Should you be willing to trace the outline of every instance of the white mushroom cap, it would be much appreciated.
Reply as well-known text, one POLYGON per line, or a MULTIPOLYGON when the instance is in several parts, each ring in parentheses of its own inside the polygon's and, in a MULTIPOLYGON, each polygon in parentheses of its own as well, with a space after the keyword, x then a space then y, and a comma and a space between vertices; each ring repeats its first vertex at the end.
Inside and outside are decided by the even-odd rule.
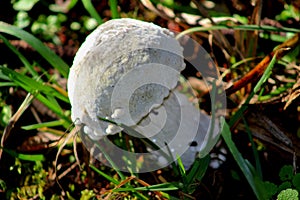
POLYGON ((138 122, 149 113, 153 106, 162 104, 163 100, 168 96, 170 92, 176 85, 180 71, 184 69, 184 65, 181 45, 173 38, 173 33, 168 30, 153 24, 132 19, 123 19, 109 20, 100 26, 88 36, 78 51, 74 59, 70 72, 68 82, 68 88, 69 96, 72 107, 72 120, 78 124, 82 124, 86 126, 83 130, 94 139, 99 139, 108 133, 113 134, 121 130, 106 122, 98 118, 103 118, 113 120, 131 127, 138 122), (128 100, 126 94, 132 95, 128 106, 128 100), (126 115, 122 117, 120 114, 130 114, 131 118, 126 115), (144 80, 147 85, 140 87, 144 80), (117 95, 118 98, 111 99, 113 95, 117 95), (119 89, 117 93, 112 93, 116 90, 116 86, 119 89))
MULTIPOLYGON (((182 160, 188 168, 194 160, 196 153, 200 152, 201 156, 205 156, 216 142, 219 135, 219 129, 215 127, 212 134, 208 134, 211 125, 209 116, 199 111, 186 97, 175 89, 179 79, 180 73, 185 67, 183 55, 183 49, 170 31, 153 24, 132 19, 123 19, 109 20, 100 26, 88 36, 76 54, 69 76, 68 83, 69 98, 72 106, 72 120, 78 125, 82 125, 81 131, 94 141, 100 140, 107 135, 119 132, 123 129, 107 120, 113 121, 126 126, 136 131, 153 141, 163 151, 152 155, 158 155, 163 164, 169 162, 160 156, 170 150, 174 158, 183 154, 182 160), (198 143, 196 147, 190 147, 190 143, 194 141, 198 143)), ((115 148, 115 153, 120 151, 115 148)))

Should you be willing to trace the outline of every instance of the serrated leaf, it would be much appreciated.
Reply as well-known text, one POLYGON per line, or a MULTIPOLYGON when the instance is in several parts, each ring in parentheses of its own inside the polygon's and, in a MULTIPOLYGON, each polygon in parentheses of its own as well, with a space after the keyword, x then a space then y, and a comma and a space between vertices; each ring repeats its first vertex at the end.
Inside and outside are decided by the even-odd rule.
POLYGON ((290 165, 286 165, 282 167, 279 173, 280 180, 283 181, 292 180, 293 176, 293 167, 290 165))

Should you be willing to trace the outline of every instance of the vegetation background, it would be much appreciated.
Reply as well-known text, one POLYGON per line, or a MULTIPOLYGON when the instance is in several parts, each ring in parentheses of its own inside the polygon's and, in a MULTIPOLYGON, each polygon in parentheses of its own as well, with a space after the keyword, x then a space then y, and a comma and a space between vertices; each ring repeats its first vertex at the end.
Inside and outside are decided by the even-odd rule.
MULTIPOLYGON (((299 64, 300 0, 217 0, 213 1, 139 0, 81 0, 13 0, 0 2, 0 101, 0 133, 1 137, 0 168, 0 199, 170 199, 299 199, 300 175, 298 171, 299 142, 300 132, 299 120, 300 68, 299 64), (180 161, 176 165, 145 174, 128 174, 106 167, 91 157, 77 137, 69 138, 68 133, 73 129, 70 117, 70 106, 66 90, 67 75, 75 54, 87 35, 100 24, 108 20, 121 17, 129 17, 151 22, 183 34, 189 34, 209 52, 219 69, 226 88, 228 103, 226 121, 220 140, 208 157, 196 160, 191 169, 186 171, 180 161)), ((198 94, 201 107, 210 112, 209 99, 205 90, 201 87, 202 81, 201 76, 188 67, 183 73, 198 94)), ((122 143, 121 136, 113 136, 112 141, 122 143)))

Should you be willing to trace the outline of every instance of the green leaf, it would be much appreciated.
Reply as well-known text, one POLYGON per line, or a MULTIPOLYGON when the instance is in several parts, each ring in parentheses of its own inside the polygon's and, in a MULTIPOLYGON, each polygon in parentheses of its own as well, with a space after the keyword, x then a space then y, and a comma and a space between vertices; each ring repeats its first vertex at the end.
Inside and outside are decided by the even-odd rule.
POLYGON ((207 169, 209 165, 210 160, 210 156, 208 155, 203 158, 196 158, 192 166, 187 175, 187 180, 189 184, 193 183, 196 180, 201 181, 203 177, 204 176, 207 169))
POLYGON ((19 86, 23 88, 27 91, 31 93, 33 93, 33 91, 44 92, 42 93, 48 94, 53 97, 53 96, 58 98, 68 103, 69 101, 69 99, 65 96, 60 93, 53 88, 47 85, 40 82, 29 77, 16 72, 8 68, 0 66, 0 72, 4 74, 6 76, 12 81, 19 85, 19 86))
POLYGON ((24 126, 20 127, 25 130, 32 130, 45 127, 49 127, 60 126, 64 124, 65 122, 65 120, 61 119, 59 120, 48 122, 36 124, 24 126))
POLYGON ((281 191, 292 187, 292 183, 289 181, 285 181, 287 182, 284 182, 278 186, 278 191, 281 191))
MULTIPOLYGON (((180 188, 176 186, 176 183, 161 183, 163 184, 149 185, 151 186, 142 187, 138 187, 134 188, 134 190, 137 191, 168 191, 177 190, 180 188)), ((113 192, 128 191, 132 191, 133 189, 133 188, 118 188, 113 190, 115 191, 113 192)))
POLYGON ((90 17, 86 17, 86 19, 84 19, 84 26, 87 30, 91 30, 90 31, 95 29, 98 25, 98 23, 95 19, 90 17))
POLYGON ((253 90, 253 93, 257 93, 262 86, 267 80, 270 76, 273 68, 276 62, 277 52, 276 52, 272 58, 269 64, 264 72, 262 76, 259 80, 257 84, 255 86, 253 90))
POLYGON ((30 21, 31 21, 29 16, 27 12, 23 11, 19 11, 17 14, 14 24, 15 25, 20 28, 24 28, 30 25, 30 21))
POLYGON ((300 173, 297 173, 293 178, 292 182, 295 188, 299 191, 300 191, 300 173))
POLYGON ((188 193, 190 194, 194 192, 196 188, 196 186, 193 186, 193 184, 197 179, 197 181, 201 181, 206 172, 207 169, 209 165, 210 160, 210 156, 208 155, 203 158, 196 158, 191 168, 186 176, 188 187, 189 185, 188 193))
POLYGON ((82 191, 81 190, 81 195, 80 200, 89 200, 96 196, 96 195, 93 190, 90 190, 86 189, 82 191))
MULTIPOLYGON (((55 113, 60 117, 64 119, 67 122, 71 122, 69 118, 65 116, 65 115, 62 109, 57 102, 55 98, 56 97, 66 102, 69 102, 68 98, 65 96, 61 94, 53 88, 49 86, 39 82, 27 76, 23 75, 5 67, 1 66, 0 67, 0 77, 6 79, 13 81, 16 85, 21 87, 25 90, 33 95, 42 103, 55 113), (48 98, 45 97, 41 92, 46 94, 48 98)), ((67 128, 68 126, 67 124, 63 124, 67 126, 63 126, 67 128)))
POLYGON ((263 182, 264 187, 266 191, 265 192, 265 199, 272 199, 270 198, 276 194, 278 190, 277 186, 273 183, 266 181, 267 182, 263 182))
POLYGON ((68 75, 69 70, 69 66, 58 56, 46 46, 39 40, 31 34, 19 28, 0 21, 0 32, 1 32, 12 35, 20 39, 25 41, 35 49, 42 56, 55 68, 66 78, 68 75))
POLYGON ((248 125, 247 120, 243 117, 242 117, 243 119, 243 123, 244 121, 246 131, 248 135, 249 140, 251 144, 252 150, 254 157, 255 162, 256 170, 260 178, 262 179, 262 171, 260 162, 259 157, 257 150, 256 144, 255 144, 253 140, 252 133, 249 126, 248 125))
POLYGON ((178 168, 180 173, 183 178, 186 178, 186 172, 184 166, 180 157, 177 157, 178 168))
POLYGON ((16 10, 21 11, 28 11, 32 9, 32 7, 40 0, 21 0, 17 1, 17 2, 13 4, 13 8, 16 10))
POLYGON ((279 173, 280 180, 283 181, 292 180, 293 176, 293 167, 290 165, 286 165, 282 167, 279 173))
POLYGON ((238 30, 253 31, 255 30, 273 32, 286 32, 299 33, 300 31, 300 29, 290 28, 284 27, 278 28, 273 26, 257 25, 236 25, 232 26, 226 25, 213 25, 215 26, 203 27, 204 26, 198 27, 194 27, 181 32, 181 33, 176 36, 177 39, 182 37, 187 34, 191 34, 195 32, 199 32, 217 30, 224 30, 229 29, 238 30))
POLYGON ((54 12, 68 12, 70 10, 77 4, 78 0, 69 0, 68 3, 66 1, 67 5, 63 4, 62 5, 57 3, 49 5, 49 10, 50 10, 54 12))
POLYGON ((0 190, 4 191, 4 193, 7 189, 6 183, 1 179, 0 180, 0 190))
POLYGON ((291 188, 284 190, 279 193, 277 197, 278 200, 298 200, 298 191, 293 189, 289 189, 291 188))
POLYGON ((37 78, 38 77, 38 73, 35 71, 33 67, 30 63, 20 52, 20 51, 17 50, 17 48, 10 44, 10 43, 4 36, 0 35, 0 38, 9 48, 11 50, 15 53, 24 65, 27 70, 32 74, 34 78, 37 78))
MULTIPOLYGON (((0 82, 0 87, 13 87, 17 86, 17 84, 10 82, 0 82)), ((0 74, 0 79, 2 79, 1 75, 0 74)))
POLYGON ((185 170, 184 166, 180 157, 178 155, 177 160, 177 168, 179 172, 179 174, 181 178, 183 186, 182 188, 183 192, 188 193, 189 193, 188 190, 189 184, 187 180, 186 170, 185 170))
POLYGON ((256 94, 268 78, 270 77, 271 73, 272 70, 276 61, 276 59, 277 53, 275 53, 266 69, 256 85, 255 86, 253 90, 248 97, 245 102, 241 107, 234 115, 230 120, 228 124, 229 124, 230 127, 234 125, 242 116, 243 118, 243 114, 247 109, 251 99, 253 98, 254 94, 256 94))
POLYGON ((295 6, 286 4, 284 8, 285 8, 280 14, 275 17, 276 20, 281 21, 287 21, 288 19, 292 19, 296 20, 300 18, 300 13, 299 11, 295 6))
POLYGON ((110 9, 112 14, 112 18, 115 19, 120 17, 118 10, 118 1, 116 0, 109 0, 110 9))
POLYGON ((253 191, 258 199, 260 200, 264 199, 265 194, 264 194, 266 190, 264 188, 262 184, 257 184, 263 181, 259 180, 258 182, 259 178, 256 174, 253 174, 254 167, 242 157, 241 153, 238 150, 231 137, 231 132, 229 127, 224 118, 220 118, 224 123, 223 129, 221 134, 230 151, 238 165, 241 170, 246 178, 253 191))
POLYGON ((100 16, 95 8, 92 3, 91 0, 82 0, 82 2, 84 6, 84 7, 88 12, 91 16, 92 17, 96 20, 97 20, 98 24, 102 24, 103 22, 102 18, 100 16))
POLYGON ((241 180, 241 178, 238 172, 234 170, 231 170, 230 172, 233 179, 239 181, 241 180))
POLYGON ((64 115, 64 114, 63 110, 59 107, 58 107, 55 105, 44 96, 41 94, 35 94, 36 99, 37 99, 46 106, 52 111, 58 115, 60 117, 68 121, 68 120, 64 115))
POLYGON ((5 152, 14 157, 22 160, 31 161, 35 162, 38 161, 44 161, 45 159, 44 155, 40 154, 23 154, 15 152, 15 151, 4 148, 3 147, 4 152, 5 152))
POLYGON ((95 166, 91 165, 89 165, 91 168, 93 170, 97 173, 105 178, 109 181, 117 185, 121 183, 117 180, 113 178, 109 175, 96 168, 95 166))
POLYGON ((297 46, 293 51, 289 52, 290 53, 281 58, 281 60, 285 61, 287 63, 291 63, 295 61, 295 59, 296 61, 300 53, 300 46, 297 46))
POLYGON ((8 124, 10 119, 12 115, 12 111, 10 106, 8 105, 3 105, 1 110, 0 113, 0 125, 4 127, 8 124))

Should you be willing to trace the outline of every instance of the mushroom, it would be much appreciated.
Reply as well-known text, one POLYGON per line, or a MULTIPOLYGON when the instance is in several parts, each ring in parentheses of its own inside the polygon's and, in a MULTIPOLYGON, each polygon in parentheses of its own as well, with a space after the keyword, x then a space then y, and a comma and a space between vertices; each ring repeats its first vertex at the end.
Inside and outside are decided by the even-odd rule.
MULTIPOLYGON (((194 157, 197 152, 201 152, 205 147, 210 118, 198 109, 187 98, 176 89, 181 71, 185 68, 183 49, 171 31, 150 23, 132 19, 123 18, 109 21, 101 25, 87 37, 75 56, 74 61, 69 73, 68 86, 69 98, 72 106, 71 117, 75 124, 81 126, 81 132, 86 135, 93 141, 99 141, 109 135, 115 134, 127 127, 140 133, 134 137, 144 137, 149 139, 165 152, 171 151, 174 157, 184 154, 192 142, 196 140, 198 144, 198 148, 186 157, 186 162, 189 167, 192 160, 188 157, 194 157)), ((214 135, 214 139, 218 136, 214 135)))

